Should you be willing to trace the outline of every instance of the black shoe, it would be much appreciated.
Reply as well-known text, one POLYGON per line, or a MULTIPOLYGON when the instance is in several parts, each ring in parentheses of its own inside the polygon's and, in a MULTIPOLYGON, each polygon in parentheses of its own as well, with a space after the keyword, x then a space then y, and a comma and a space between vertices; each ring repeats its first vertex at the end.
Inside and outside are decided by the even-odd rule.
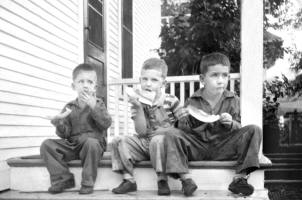
POLYGON ((137 186, 135 182, 133 183, 128 180, 123 180, 123 182, 117 187, 113 189, 112 190, 113 193, 118 194, 125 194, 125 193, 137 191, 137 186))
POLYGON ((238 178, 234 178, 234 179, 230 185, 229 185, 228 189, 235 194, 244 195, 242 196, 247 196, 251 195, 254 191, 254 187, 251 185, 247 183, 247 179, 242 177, 238 178))
POLYGON ((192 196, 192 195, 197 188, 197 186, 194 181, 190 178, 183 180, 182 183, 182 190, 185 196, 192 196))
POLYGON ((73 177, 69 179, 68 180, 57 183, 48 188, 48 192, 54 194, 60 193, 64 191, 66 189, 72 188, 75 187, 75 182, 73 177))
POLYGON ((93 187, 92 186, 88 186, 82 185, 79 191, 79 194, 89 194, 93 193, 93 187))
POLYGON ((166 196, 170 195, 171 191, 170 193, 170 190, 167 180, 162 180, 158 181, 158 195, 162 196, 166 196))

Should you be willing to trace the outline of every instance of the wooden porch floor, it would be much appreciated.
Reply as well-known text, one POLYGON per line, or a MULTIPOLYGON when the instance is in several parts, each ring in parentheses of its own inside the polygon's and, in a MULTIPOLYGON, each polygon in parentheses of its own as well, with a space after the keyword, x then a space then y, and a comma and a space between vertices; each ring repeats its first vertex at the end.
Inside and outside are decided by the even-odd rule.
POLYGON ((76 200, 179 200, 183 199, 194 200, 247 200, 264 200, 266 195, 267 191, 261 190, 255 191, 253 195, 249 197, 244 197, 236 196, 227 191, 223 191, 221 190, 217 191, 213 190, 200 190, 196 191, 192 197, 185 197, 181 191, 172 191, 172 194, 169 196, 158 196, 156 191, 142 191, 134 192, 129 194, 119 195, 114 194, 110 191, 106 190, 102 191, 94 191, 94 193, 89 195, 79 195, 77 191, 70 191, 59 194, 54 195, 44 192, 29 192, 7 191, 0 193, 0 200, 39 200, 76 200))

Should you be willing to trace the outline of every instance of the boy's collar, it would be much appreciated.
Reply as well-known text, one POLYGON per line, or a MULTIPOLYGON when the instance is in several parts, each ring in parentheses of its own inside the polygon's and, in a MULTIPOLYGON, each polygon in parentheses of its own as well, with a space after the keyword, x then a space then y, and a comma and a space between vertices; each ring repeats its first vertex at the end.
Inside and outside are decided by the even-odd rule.
POLYGON ((155 103, 154 101, 154 105, 158 106, 163 105, 166 95, 166 93, 164 92, 162 92, 161 95, 155 103))
MULTIPOLYGON (((78 98, 77 98, 73 100, 68 103, 68 105, 74 105, 78 107, 80 107, 78 98)), ((96 101, 98 102, 101 100, 98 98, 96 98, 96 101)))
MULTIPOLYGON (((201 98, 200 97, 204 99, 203 92, 204 88, 202 88, 198 90, 190 97, 195 98, 193 97, 197 97, 201 98)), ((236 95, 234 93, 227 90, 224 90, 222 95, 224 98, 233 97, 236 95)))

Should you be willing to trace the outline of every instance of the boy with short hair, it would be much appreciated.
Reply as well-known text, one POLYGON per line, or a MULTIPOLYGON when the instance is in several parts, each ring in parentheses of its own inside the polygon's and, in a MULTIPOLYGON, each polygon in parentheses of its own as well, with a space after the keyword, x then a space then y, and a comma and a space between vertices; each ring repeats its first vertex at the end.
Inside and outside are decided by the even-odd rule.
POLYGON ((94 67, 85 63, 77 66, 73 71, 73 79, 72 88, 76 91, 78 95, 77 99, 66 104, 61 113, 51 118, 51 122, 56 128, 56 134, 62 139, 48 139, 43 142, 40 148, 40 152, 43 159, 50 174, 51 186, 48 191, 53 194, 62 192, 66 189, 71 188, 75 186, 74 177, 72 173, 68 170, 67 162, 73 160, 80 159, 83 167, 82 172, 82 176, 81 187, 79 191, 80 194, 89 194, 93 192, 93 188, 97 175, 98 164, 106 148, 106 130, 111 124, 111 118, 106 109, 105 105, 102 100, 96 97, 97 77, 96 71, 94 67))
MULTIPOLYGON (((209 160, 237 160, 236 172, 237 174, 234 178, 233 182, 229 185, 229 190, 236 194, 241 194, 245 196, 251 195, 254 190, 253 186, 247 183, 247 179, 248 175, 259 167, 258 155, 262 138, 262 131, 258 126, 254 125, 245 126, 241 128, 240 121, 240 102, 238 97, 233 93, 225 89, 227 88, 229 78, 230 64, 228 57, 220 53, 211 53, 203 57, 200 66, 201 75, 200 80, 205 86, 197 91, 185 102, 185 107, 189 106, 195 109, 199 109, 211 115, 219 115, 218 120, 210 123, 201 121, 188 114, 179 120, 179 127, 187 133, 180 136, 172 135, 168 135, 166 139, 172 143, 177 151, 178 157, 187 156, 188 160, 192 161, 209 160)), ((188 163, 180 161, 176 164, 185 172, 188 167, 188 163)))
POLYGON ((132 105, 132 118, 134 122, 136 134, 132 136, 117 137, 112 142, 112 167, 113 171, 123 174, 123 182, 117 187, 112 190, 113 193, 120 194, 136 191, 137 187, 133 174, 134 164, 140 161, 147 160, 151 160, 152 165, 156 172, 158 177, 158 195, 170 195, 170 189, 167 180, 167 174, 171 175, 175 174, 179 175, 182 181, 185 196, 191 196, 193 192, 198 188, 189 176, 182 176, 179 172, 178 166, 174 164, 174 160, 183 160, 185 163, 186 157, 177 157, 171 153, 175 150, 170 148, 170 143, 165 141, 165 136, 169 134, 175 134, 182 131, 174 127, 180 107, 178 98, 173 95, 165 94, 162 90, 165 85, 165 79, 167 75, 167 65, 163 60, 156 58, 150 58, 144 62, 141 71, 140 82, 142 93, 155 92, 155 97, 153 101, 153 105, 148 105, 139 101, 139 99, 130 96, 129 101, 132 105), (170 151, 170 158, 167 159, 166 152, 170 151))

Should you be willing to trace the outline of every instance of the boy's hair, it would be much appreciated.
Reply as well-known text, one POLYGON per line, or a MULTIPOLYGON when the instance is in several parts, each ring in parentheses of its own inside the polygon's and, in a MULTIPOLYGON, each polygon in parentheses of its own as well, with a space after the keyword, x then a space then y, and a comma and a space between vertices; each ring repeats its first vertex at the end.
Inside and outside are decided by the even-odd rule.
POLYGON ((72 73, 72 77, 74 81, 80 72, 81 71, 95 71, 96 73, 96 69, 91 65, 86 63, 81 63, 83 64, 80 64, 74 68, 73 72, 72 73))
POLYGON ((220 64, 226 66, 230 67, 230 62, 229 58, 225 55, 221 53, 217 52, 215 52, 203 56, 201 61, 200 64, 200 73, 202 74, 206 74, 206 71, 207 73, 209 67, 212 66, 220 64))
POLYGON ((162 77, 165 78, 166 78, 168 71, 168 67, 165 61, 161 59, 157 58, 150 58, 148 59, 144 62, 142 66, 142 70, 146 70, 151 69, 160 70, 162 73, 162 77))

